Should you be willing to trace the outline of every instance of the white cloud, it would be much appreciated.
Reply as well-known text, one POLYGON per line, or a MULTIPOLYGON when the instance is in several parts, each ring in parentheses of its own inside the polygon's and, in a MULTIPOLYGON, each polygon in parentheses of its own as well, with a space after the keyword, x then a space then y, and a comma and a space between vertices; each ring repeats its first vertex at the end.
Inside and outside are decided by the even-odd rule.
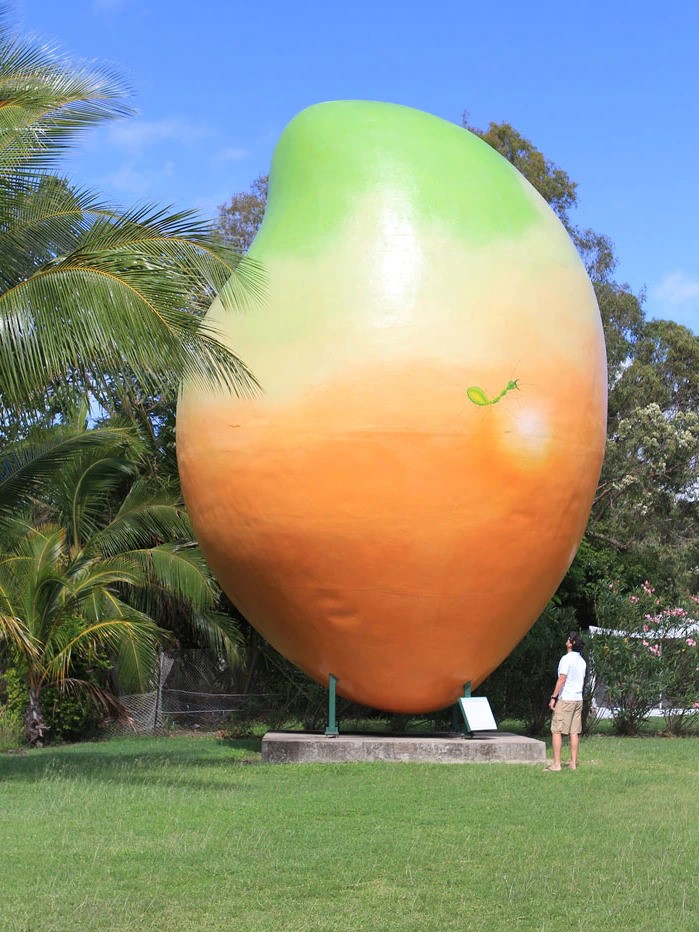
POLYGON ((192 199, 191 207, 199 212, 206 217, 214 217, 217 215, 219 206, 226 202, 230 195, 222 195, 205 195, 192 199))
POLYGON ((651 316, 674 320, 692 329, 695 333, 699 333, 699 277, 678 270, 669 273, 664 276, 660 283, 649 290, 649 309, 651 316))
POLYGON ((173 140, 186 144, 201 140, 212 135, 212 130, 204 124, 198 124, 182 119, 172 119, 149 121, 136 118, 126 123, 113 125, 109 129, 109 139, 110 143, 127 151, 132 154, 140 153, 150 147, 164 142, 173 140))
POLYGON ((131 2, 131 0, 94 0, 92 5, 94 12, 102 14, 107 14, 116 13, 127 7, 131 2))
POLYGON ((139 198, 145 196, 149 197, 162 178, 174 176, 175 170, 175 161, 168 160, 159 167, 154 169, 142 170, 136 167, 133 162, 124 163, 116 171, 102 179, 102 183, 131 197, 139 198))
POLYGON ((677 305, 699 300, 699 279, 681 271, 676 271, 666 275, 658 286, 651 289, 651 297, 665 304, 677 305))
POLYGON ((135 168, 132 163, 126 163, 120 167, 110 175, 104 178, 104 182, 116 190, 126 193, 133 196, 139 196, 145 193, 150 188, 152 181, 150 173, 141 171, 135 168))
POLYGON ((249 150, 241 147, 231 147, 218 151, 213 157, 213 161, 216 162, 239 161, 248 158, 251 154, 249 150))

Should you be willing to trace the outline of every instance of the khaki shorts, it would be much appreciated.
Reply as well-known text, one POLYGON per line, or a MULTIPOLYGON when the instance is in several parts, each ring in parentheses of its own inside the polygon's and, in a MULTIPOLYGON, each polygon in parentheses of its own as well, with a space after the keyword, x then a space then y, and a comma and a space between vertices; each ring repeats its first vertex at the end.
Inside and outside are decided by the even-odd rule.
POLYGON ((566 735, 582 733, 582 709, 583 703, 581 700, 575 701, 567 701, 559 699, 554 707, 551 724, 551 733, 556 734, 556 733, 566 735))

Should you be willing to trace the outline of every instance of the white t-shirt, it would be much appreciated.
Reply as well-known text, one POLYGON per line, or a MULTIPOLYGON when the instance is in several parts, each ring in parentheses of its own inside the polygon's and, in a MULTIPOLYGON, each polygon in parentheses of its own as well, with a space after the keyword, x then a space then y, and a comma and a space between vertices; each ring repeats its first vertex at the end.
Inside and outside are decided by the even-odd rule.
POLYGON ((578 651, 570 651, 560 659, 558 670, 558 675, 566 674, 566 679, 559 696, 560 700, 569 701, 582 700, 582 692, 586 669, 586 662, 578 651))

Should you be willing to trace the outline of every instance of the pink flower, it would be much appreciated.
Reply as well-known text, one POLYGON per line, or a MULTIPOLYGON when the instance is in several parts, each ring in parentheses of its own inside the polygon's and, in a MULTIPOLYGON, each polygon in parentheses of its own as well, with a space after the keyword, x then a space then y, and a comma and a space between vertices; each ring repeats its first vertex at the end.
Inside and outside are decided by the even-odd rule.
POLYGON ((655 655, 657 657, 660 653, 660 647, 657 645, 653 645, 649 647, 649 651, 655 655))
POLYGON ((695 639, 690 637, 686 639, 687 646, 694 647, 696 646, 696 641, 695 639))
POLYGON ((649 642, 648 641, 644 639, 642 642, 643 646, 649 646, 649 642))
POLYGON ((629 601, 632 603, 637 603, 638 601, 638 597, 633 595, 629 597, 629 601))
POLYGON ((643 627, 643 631, 646 632, 650 631, 650 628, 648 624, 644 624, 643 627))

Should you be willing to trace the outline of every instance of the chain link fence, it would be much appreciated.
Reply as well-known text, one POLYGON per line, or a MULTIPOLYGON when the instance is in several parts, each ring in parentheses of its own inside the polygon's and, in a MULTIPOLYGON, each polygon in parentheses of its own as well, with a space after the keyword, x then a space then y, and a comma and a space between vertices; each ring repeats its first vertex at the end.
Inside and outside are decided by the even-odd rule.
POLYGON ((274 695, 248 692, 244 669, 230 666, 224 656, 211 650, 201 649, 184 649, 160 653, 153 688, 146 692, 118 697, 126 713, 108 729, 115 734, 160 733, 180 729, 200 729, 210 731, 234 719, 262 714, 273 705, 274 695))

